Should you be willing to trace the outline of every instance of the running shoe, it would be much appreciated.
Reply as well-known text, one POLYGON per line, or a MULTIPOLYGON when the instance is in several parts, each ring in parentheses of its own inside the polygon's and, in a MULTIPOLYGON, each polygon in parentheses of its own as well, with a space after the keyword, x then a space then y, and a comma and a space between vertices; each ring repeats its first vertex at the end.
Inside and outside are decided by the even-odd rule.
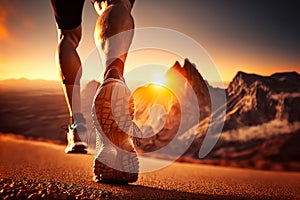
POLYGON ((85 121, 82 115, 83 114, 76 114, 79 116, 80 120, 76 121, 77 117, 74 117, 75 120, 72 119, 71 121, 75 121, 73 123, 68 125, 68 127, 66 131, 67 146, 65 149, 65 153, 81 153, 86 154, 87 152, 87 144, 85 140, 86 140, 86 134, 87 130, 85 121))
POLYGON ((94 161, 94 180, 97 182, 121 184, 125 184, 134 182, 138 180, 139 163, 136 151, 133 143, 132 136, 139 130, 133 121, 134 107, 133 102, 130 97, 131 93, 122 76, 120 79, 109 78, 98 88, 94 100, 92 112, 93 119, 97 134, 101 141, 98 153, 94 161))

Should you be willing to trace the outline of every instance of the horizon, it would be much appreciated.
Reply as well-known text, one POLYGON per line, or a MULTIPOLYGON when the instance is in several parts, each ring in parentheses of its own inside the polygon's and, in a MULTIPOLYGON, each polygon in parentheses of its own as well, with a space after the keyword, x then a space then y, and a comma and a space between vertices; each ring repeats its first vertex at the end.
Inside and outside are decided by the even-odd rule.
MULTIPOLYGON (((60 81, 58 82, 62 81, 58 78, 54 79, 40 78, 33 78, 21 76, 19 77, 14 77, 0 78, 0 81, 13 80, 20 80, 22 79, 34 81, 40 80, 45 81, 60 81)), ((264 75, 256 73, 251 73, 243 71, 237 71, 236 73, 231 80, 222 81, 224 82, 228 82, 232 81, 235 76, 239 73, 241 72, 244 73, 251 75, 251 74, 261 76, 267 77, 271 76, 275 74, 282 73, 295 73, 300 74, 298 71, 294 71, 293 70, 289 71, 278 71, 270 74, 264 75)), ((91 80, 89 81, 92 81, 95 79, 91 80)), ((95 81, 99 81, 97 80, 95 80, 95 81)))
MULTIPOLYGON (((233 80, 239 73, 245 73, 248 75, 253 75, 265 77, 270 77, 276 74, 283 74, 298 73, 296 74, 300 75, 297 71, 286 71, 276 72, 268 75, 264 75, 253 73, 249 73, 242 71, 238 71, 235 75, 232 80, 228 81, 216 82, 212 81, 208 82, 211 86, 217 88, 224 89, 228 88, 229 85, 233 80)), ((33 79, 25 77, 18 77, 20 78, 13 77, 15 78, 0 79, 0 85, 1 83, 1 82, 10 81, 22 81, 20 80, 29 81, 43 81, 50 82, 61 83, 62 82, 58 79, 44 79, 40 78, 36 79, 33 78, 33 79)), ((142 86, 153 84, 164 85, 164 83, 160 83, 154 80, 152 81, 148 81, 134 80, 130 79, 128 84, 129 87, 136 88, 136 84, 138 84, 138 87, 144 87, 142 86)), ((83 85, 82 91, 83 89, 84 91, 86 84, 92 81, 102 82, 99 80, 91 79, 93 80, 84 80, 80 83, 83 85)))

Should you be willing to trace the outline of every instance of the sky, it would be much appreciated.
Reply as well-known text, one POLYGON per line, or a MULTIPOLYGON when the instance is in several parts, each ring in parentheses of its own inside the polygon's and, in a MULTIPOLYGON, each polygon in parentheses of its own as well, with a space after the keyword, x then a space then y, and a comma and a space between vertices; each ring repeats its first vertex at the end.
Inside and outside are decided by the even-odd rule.
MULTIPOLYGON (((276 72, 295 71, 300 72, 300 15, 298 1, 282 0, 208 0, 136 0, 132 14, 134 18, 136 28, 159 27, 173 30, 190 38, 204 48, 214 63, 223 81, 230 81, 240 71, 265 75, 270 75, 276 72)), ((55 80, 59 78, 55 62, 55 50, 57 42, 56 26, 49 0, 0 0, 0 80, 10 78, 48 79, 55 80)), ((95 48, 93 35, 94 27, 97 16, 90 2, 86 0, 84 8, 83 21, 83 36, 78 51, 83 62, 95 48)), ((171 56, 163 56, 165 60, 169 59, 167 63, 176 63, 171 56)), ((190 61, 198 65, 202 65, 193 56, 190 61)), ((157 52, 156 57, 162 56, 157 52)), ((186 55, 193 55, 192 51, 186 55)))

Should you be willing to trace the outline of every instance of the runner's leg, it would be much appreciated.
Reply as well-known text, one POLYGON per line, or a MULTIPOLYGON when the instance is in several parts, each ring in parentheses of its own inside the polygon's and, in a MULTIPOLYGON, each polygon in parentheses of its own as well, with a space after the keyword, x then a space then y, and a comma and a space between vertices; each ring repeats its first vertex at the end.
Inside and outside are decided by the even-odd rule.
POLYGON ((113 71, 109 75, 110 68, 117 68, 121 74, 123 74, 124 68, 124 64, 126 60, 128 50, 131 44, 133 36, 134 22, 131 12, 133 4, 128 0, 116 0, 114 1, 109 1, 95 2, 94 6, 99 16, 96 24, 95 31, 95 41, 100 53, 102 60, 106 67, 104 75, 105 79, 106 79, 115 74, 113 71), (115 36, 120 33, 122 33, 121 35, 115 36))
POLYGON ((51 3, 55 17, 57 25, 58 33, 58 43, 56 53, 56 63, 58 67, 59 73, 63 84, 62 85, 64 92, 71 119, 71 124, 73 120, 72 116, 78 113, 81 113, 80 90, 80 80, 82 71, 80 58, 76 50, 79 44, 81 38, 82 32, 81 23, 83 4, 84 6, 84 0, 51 0, 51 3))
POLYGON ((56 53, 56 61, 62 83, 62 86, 69 111, 70 119, 70 123, 66 131, 66 136, 68 143, 65 152, 68 153, 86 153, 87 144, 86 143, 86 121, 81 112, 80 82, 82 71, 80 58, 76 50, 80 41, 82 32, 81 23, 82 11, 84 3, 84 0, 51 0, 51 3, 57 24, 58 34, 58 43, 56 53))

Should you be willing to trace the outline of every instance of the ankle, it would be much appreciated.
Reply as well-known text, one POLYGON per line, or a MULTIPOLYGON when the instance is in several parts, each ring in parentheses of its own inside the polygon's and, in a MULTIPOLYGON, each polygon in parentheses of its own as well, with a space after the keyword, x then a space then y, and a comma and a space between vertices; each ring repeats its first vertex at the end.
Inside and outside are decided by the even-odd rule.
POLYGON ((70 117, 70 124, 73 124, 75 121, 79 123, 84 123, 85 125, 86 121, 82 113, 74 113, 76 114, 72 114, 74 115, 70 117))
POLYGON ((110 68, 106 73, 104 77, 104 80, 106 80, 110 78, 116 79, 120 79, 122 78, 122 74, 121 73, 117 67, 110 67, 110 68))
POLYGON ((121 79, 122 76, 123 78, 124 63, 121 59, 117 58, 118 59, 110 60, 107 62, 107 66, 104 75, 104 80, 108 79, 109 78, 117 79, 121 79))

